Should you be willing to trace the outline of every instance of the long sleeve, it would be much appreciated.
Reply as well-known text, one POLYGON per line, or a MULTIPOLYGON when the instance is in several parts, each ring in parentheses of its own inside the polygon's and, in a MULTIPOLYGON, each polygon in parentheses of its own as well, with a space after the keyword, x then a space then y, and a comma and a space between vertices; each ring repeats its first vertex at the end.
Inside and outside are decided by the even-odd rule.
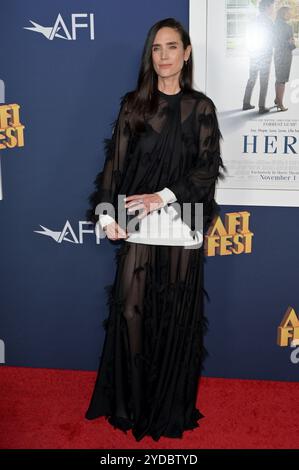
POLYGON ((104 139, 105 162, 102 171, 98 173, 94 181, 95 191, 89 197, 90 208, 86 213, 87 220, 97 223, 98 219, 102 227, 114 219, 107 214, 99 214, 99 218, 95 213, 96 206, 102 202, 112 203, 117 211, 116 200, 120 183, 124 169, 124 163, 130 136, 130 128, 127 116, 127 105, 126 107, 128 92, 121 99, 121 104, 117 119, 113 123, 112 137, 104 139))
POLYGON ((203 203, 204 229, 205 230, 219 209, 214 199, 215 187, 218 178, 223 179, 224 175, 220 171, 220 166, 226 171, 222 160, 220 146, 220 140, 222 136, 219 128, 215 105, 210 98, 206 97, 197 103, 195 113, 195 132, 198 137, 198 149, 196 157, 191 168, 177 180, 167 186, 175 195, 179 204, 188 203, 203 203))
POLYGON ((158 191, 154 194, 158 194, 161 198, 163 200, 164 206, 169 203, 175 202, 176 201, 176 197, 175 194, 168 188, 166 187, 162 190, 158 191))

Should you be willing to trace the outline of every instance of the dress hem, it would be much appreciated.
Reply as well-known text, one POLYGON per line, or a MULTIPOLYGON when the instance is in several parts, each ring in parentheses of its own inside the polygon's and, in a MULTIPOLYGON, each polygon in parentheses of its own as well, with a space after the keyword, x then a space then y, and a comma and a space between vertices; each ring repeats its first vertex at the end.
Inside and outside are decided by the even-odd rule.
POLYGON ((130 419, 109 414, 104 413, 96 415, 91 416, 86 413, 85 418, 90 421, 104 417, 114 429, 122 430, 126 435, 128 431, 132 431, 132 434, 137 442, 147 436, 152 437, 153 440, 158 441, 162 437, 174 438, 178 438, 182 439, 185 431, 193 430, 199 427, 200 425, 198 421, 205 417, 196 407, 192 419, 189 423, 185 425, 183 429, 179 431, 172 431, 174 432, 166 431, 159 434, 159 435, 152 432, 143 431, 139 433, 134 427, 134 422, 130 419))

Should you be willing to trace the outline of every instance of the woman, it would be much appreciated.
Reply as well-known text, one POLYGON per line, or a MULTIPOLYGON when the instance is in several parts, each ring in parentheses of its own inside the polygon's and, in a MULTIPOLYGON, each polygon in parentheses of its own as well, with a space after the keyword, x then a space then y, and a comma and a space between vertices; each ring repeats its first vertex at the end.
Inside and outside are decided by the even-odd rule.
POLYGON ((289 81, 289 78, 292 60, 292 50, 296 48, 292 28, 287 22, 291 17, 290 12, 291 14, 290 7, 280 7, 277 13, 276 20, 274 26, 274 35, 275 39, 274 48, 274 59, 276 79, 275 87, 276 91, 276 97, 274 101, 278 110, 283 111, 287 111, 287 108, 283 104, 283 100, 285 89, 285 83, 289 81))
MULTIPOLYGON (((86 418, 90 420, 104 415, 114 427, 126 431, 130 429, 138 442, 147 434, 157 441, 161 436, 181 437, 184 430, 196 428, 202 415, 196 407, 198 383, 206 351, 202 341, 207 324, 203 309, 203 246, 196 220, 193 209, 189 218, 172 209, 175 203, 178 209, 188 202, 194 209, 196 203, 203 203, 204 232, 208 227, 219 209, 214 199, 215 184, 220 172, 220 166, 224 167, 220 153, 220 134, 214 103, 206 95, 192 89, 192 55, 189 35, 176 19, 168 18, 153 25, 148 34, 144 47, 141 67, 136 91, 127 93, 123 99, 111 141, 106 140, 106 160, 103 170, 95 179, 96 191, 90 196, 91 208, 87 214, 89 220, 96 222, 95 209, 103 201, 112 203, 116 211, 116 217, 100 212, 100 223, 110 240, 121 244, 116 255, 117 267, 114 283, 107 287, 108 293, 109 316, 105 321, 106 335, 97 378, 86 418), (125 208, 138 211, 139 230, 131 232, 120 223, 121 213, 116 202, 119 195, 126 195, 125 208), (173 236, 167 241, 164 236, 167 222, 173 227, 173 236), (145 223, 149 230, 142 229, 145 223), (157 223, 162 229, 157 232, 157 223)), ((128 212, 126 222, 133 222, 128 212)))

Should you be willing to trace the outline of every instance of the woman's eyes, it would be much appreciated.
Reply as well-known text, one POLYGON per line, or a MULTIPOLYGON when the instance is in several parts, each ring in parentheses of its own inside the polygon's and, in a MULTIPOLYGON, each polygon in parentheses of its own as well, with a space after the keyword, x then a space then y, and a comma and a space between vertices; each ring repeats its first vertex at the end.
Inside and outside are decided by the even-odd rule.
MULTIPOLYGON (((170 49, 175 49, 178 47, 174 46, 170 46, 170 49)), ((153 50, 154 51, 158 50, 159 48, 158 47, 154 47, 153 50)))

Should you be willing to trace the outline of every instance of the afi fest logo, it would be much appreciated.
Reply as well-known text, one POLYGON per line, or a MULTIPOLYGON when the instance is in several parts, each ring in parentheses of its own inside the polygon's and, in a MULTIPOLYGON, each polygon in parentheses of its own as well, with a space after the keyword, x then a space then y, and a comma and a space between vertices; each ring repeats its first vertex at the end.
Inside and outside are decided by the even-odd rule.
POLYGON ((61 14, 59 13, 57 17, 53 26, 44 26, 37 23, 31 20, 28 21, 34 26, 28 27, 24 27, 24 29, 42 34, 46 38, 49 40, 56 38, 68 40, 77 40, 77 29, 87 28, 89 30, 89 34, 90 40, 95 40, 94 27, 94 13, 77 13, 71 14, 71 32, 67 27, 65 22, 63 19, 61 14), (86 18, 86 21, 79 21, 83 18, 86 18))
POLYGON ((20 147, 24 147, 24 130, 25 126, 20 122, 20 105, 15 103, 13 104, 4 104, 0 105, 0 150, 8 148, 20 147))
POLYGON ((290 359, 293 364, 299 364, 299 321, 294 309, 289 306, 278 328, 277 335, 277 344, 282 347, 289 347, 294 348, 290 355, 290 359))
MULTIPOLYGON (((11 104, 5 104, 5 85, 4 81, 0 79, 0 151, 7 148, 22 147, 24 146, 24 130, 25 126, 21 124, 20 119, 20 107, 17 103, 11 104)), ((4 199, 3 198, 2 185, 1 164, 0 167, 0 200, 4 199)))
POLYGON ((205 248, 207 256, 214 256, 217 254, 222 256, 226 255, 248 253, 252 253, 252 238, 254 234, 249 230, 249 221, 250 213, 246 211, 227 213, 226 212, 224 224, 219 216, 216 218, 215 223, 211 225, 206 235, 205 244, 205 248))

